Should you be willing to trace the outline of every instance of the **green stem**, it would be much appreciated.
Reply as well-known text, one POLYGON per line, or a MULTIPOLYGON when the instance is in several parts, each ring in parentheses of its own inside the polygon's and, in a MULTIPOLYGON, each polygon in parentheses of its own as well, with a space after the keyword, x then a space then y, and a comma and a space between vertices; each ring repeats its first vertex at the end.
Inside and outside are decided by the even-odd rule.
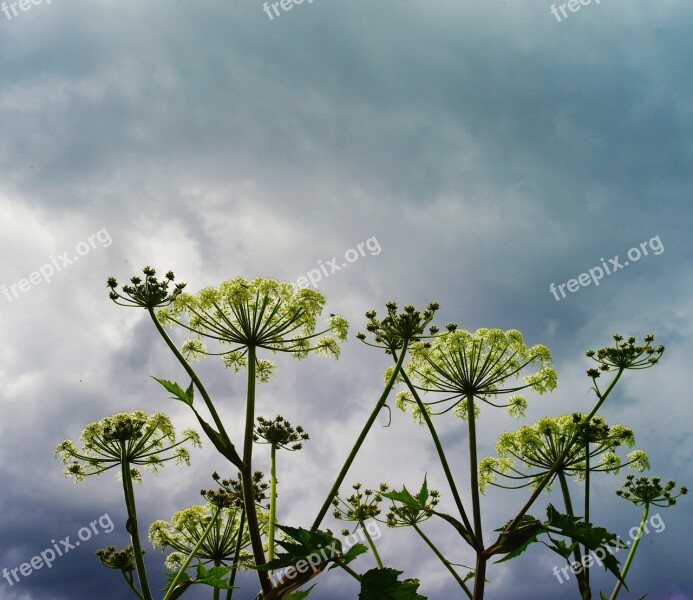
POLYGON ((126 457, 126 441, 121 442, 122 450, 121 460, 122 474, 122 478, 126 507, 128 515, 128 531, 130 535, 133 547, 138 575, 142 596, 144 600, 153 600, 148 582, 138 530, 136 509, 132 476, 129 463, 126 457))
POLYGON ((370 534, 369 533, 363 522, 359 520, 358 522, 364 534, 374 556, 377 564, 380 569, 384 569, 384 566, 378 553, 375 545, 370 534))
MULTIPOLYGON (((214 586, 213 591, 212 600, 220 600, 220 588, 214 586)), ((214 562, 215 567, 216 566, 220 566, 220 561, 216 560, 214 562)))
MULTIPOLYGON (((541 481, 528 500, 513 520, 505 528, 506 532, 512 530, 519 524, 523 517, 544 489, 552 479, 568 454, 578 434, 577 429, 554 464, 541 481)), ((598 396, 598 400, 586 419, 588 423, 599 409, 621 376, 623 370, 621 367, 617 372, 614 378, 604 393, 598 396)))
POLYGON ((474 398, 471 394, 466 397, 467 418, 468 422, 471 484, 472 506, 474 526, 474 532, 480 546, 476 551, 477 555, 476 562, 474 590, 473 600, 482 600, 484 595, 486 565, 487 559, 482 556, 483 540, 478 479, 477 443, 474 404, 474 398))
MULTIPOLYGON (((242 548, 242 542, 244 533, 245 521, 245 510, 241 508, 241 517, 237 536, 237 541, 234 554, 234 565, 229 582, 230 587, 234 586, 237 573, 240 566, 240 555, 242 548)), ((227 592, 226 600, 231 600, 234 589, 229 589, 227 592)))
MULTIPOLYGON (((252 474, 253 431, 255 415, 256 360, 256 348, 248 345, 248 372, 246 410, 246 417, 243 452, 243 466, 241 474, 246 518, 255 565, 260 566, 266 563, 260 530, 255 507, 255 503, 252 474)), ((270 593, 272 587, 268 571, 257 570, 258 576, 264 594, 270 593)))
POLYGON ((413 527, 441 561, 452 575, 460 586, 462 587, 468 598, 472 599, 472 594, 464 581, 454 569, 451 564, 423 532, 414 522, 413 527))
POLYGON ((272 443, 271 448, 270 479, 270 511, 268 529, 268 561, 273 560, 275 548, 275 532, 276 510, 276 487, 277 483, 276 474, 276 445, 272 443))
POLYGON ((189 554, 169 586, 163 600, 169 600, 170 597, 180 579, 194 557, 197 553, 204 542, 215 523, 222 508, 217 506, 214 514, 208 525, 197 543, 189 554))
POLYGON ((617 581, 617 582, 609 600, 616 600, 618 594, 622 586, 622 581, 624 581, 629 569, 639 543, 649 512, 649 503, 646 503, 642 518, 638 530, 637 536, 632 545, 621 572, 621 580, 617 581))
POLYGON ((474 399, 472 395, 467 395, 466 400, 467 408, 469 439, 471 485, 472 504, 474 527, 474 532, 479 541, 483 544, 482 529, 480 509, 480 496, 478 481, 477 446, 474 404, 474 399))
POLYGON ((132 576, 128 577, 125 572, 121 570, 121 572, 128 585, 140 600, 143 600, 143 596, 133 583, 132 576))
POLYGON ((176 346, 170 338, 157 318, 153 309, 149 308, 148 311, 159 333, 192 380, 199 391, 222 438, 229 448, 234 459, 232 462, 239 470, 242 466, 242 462, 229 438, 227 433, 219 416, 210 397, 198 376, 182 355, 176 346))
MULTIPOLYGON (((586 448, 585 471, 585 492, 584 521, 586 524, 590 524, 590 446, 588 438, 585 443, 586 448)), ((590 578, 589 565, 585 565, 584 575, 586 587, 589 589, 589 582, 590 578)))
POLYGON ((325 501, 311 527, 311 531, 316 531, 319 527, 328 511, 334 498, 338 494, 339 489, 363 443, 378 415, 384 405, 391 390, 395 383, 397 377, 401 370, 408 346, 408 342, 405 340, 401 349, 401 353, 394 370, 385 388, 345 462, 325 501))
MULTIPOLYGON (((563 471, 558 471, 558 477, 567 513, 570 517, 574 517, 574 512, 570 495, 569 489, 565 475, 563 471)), ((576 575, 576 578, 581 596, 584 600, 588 600, 592 597, 585 576, 586 571, 584 569, 576 575)), ((579 542, 573 550, 573 555, 575 560, 578 564, 582 564, 581 557, 581 552, 579 542)))
POLYGON ((435 446, 449 486, 452 492, 455 503, 465 526, 471 535, 473 529, 465 510, 459 493, 443 449, 441 442, 426 408, 409 378, 403 369, 402 377, 413 396, 429 430, 435 446))

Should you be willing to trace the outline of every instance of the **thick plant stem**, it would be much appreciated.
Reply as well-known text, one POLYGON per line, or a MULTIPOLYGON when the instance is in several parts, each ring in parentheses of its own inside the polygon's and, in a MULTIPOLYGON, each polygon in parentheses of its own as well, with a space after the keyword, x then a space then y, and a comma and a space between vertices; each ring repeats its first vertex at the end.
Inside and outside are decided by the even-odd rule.
POLYGON ((457 507, 465 527, 472 533, 473 528, 468 518, 443 449, 441 442, 426 408, 405 371, 402 371, 402 377, 412 394, 425 421, 435 445, 440 461, 457 507))
MULTIPOLYGON (((266 564, 262 541, 255 505, 252 472, 253 431, 255 415, 256 356, 256 349, 252 346, 248 346, 248 373, 245 430, 243 456, 243 467, 241 471, 241 475, 245 509, 247 523, 255 565, 260 566, 266 564)), ((270 592, 272 587, 268 572, 257 570, 258 576, 264 594, 270 592)))
POLYGON ((163 599, 164 600, 169 600, 177 584, 180 580, 183 574, 188 567, 193 558, 197 553, 214 525, 221 510, 221 508, 217 507, 213 516, 205 530, 195 546, 189 554, 177 573, 174 579, 168 587, 168 590, 163 599))
POLYGON ((138 579, 140 584, 141 593, 144 600, 153 600, 149 586, 138 529, 133 483, 130 465, 125 456, 126 450, 126 442, 122 441, 122 478, 126 507, 128 515, 128 531, 130 535, 134 552, 137 570, 138 579))
POLYGON ((457 582, 461 586, 468 598, 472 599, 472 594, 464 581, 454 569, 451 564, 423 532, 415 522, 413 527, 441 561, 457 582))
POLYGON ((487 559, 478 551, 476 559, 474 585, 473 600, 483 600, 484 595, 485 581, 487 559))
MULTIPOLYGON (((585 445, 586 454, 585 463, 585 493, 584 520, 588 525, 590 522, 590 448, 589 440, 586 440, 585 445)), ((590 573, 588 563, 584 567, 584 575, 586 587, 589 589, 590 573)))
POLYGON ((621 572, 621 580, 617 581, 609 600, 616 600, 618 594, 622 586, 622 581, 624 581, 633 559, 641 538, 649 512, 649 503, 646 502, 641 521, 638 529, 637 536, 632 545, 621 572))
POLYGON ((316 531, 319 527, 328 511, 334 498, 338 494, 339 489, 363 443, 376 419, 379 413, 382 409, 402 367, 403 362, 407 351, 408 342, 405 341, 400 351, 400 355, 395 367, 395 369, 387 383, 385 388, 365 425, 356 441, 332 487, 311 528, 311 531, 316 531))
POLYGON ((367 529, 362 521, 358 521, 359 524, 372 551, 377 564, 380 569, 384 569, 384 566, 372 538, 367 529))
MULTIPOLYGON (((239 558, 242 547, 242 542, 245 524, 245 510, 241 508, 241 514, 239 527, 237 535, 237 541, 234 554, 234 567, 229 582, 230 587, 234 586, 238 570, 240 566, 239 558)), ((226 600, 232 600, 233 589, 227 590, 226 600)))
MULTIPOLYGON (((558 476, 567 513, 569 516, 574 517, 574 512, 567 482, 564 472, 559 471, 558 476)), ((583 600, 591 600, 591 592, 585 578, 586 569, 576 574, 576 578, 580 594, 583 600)), ((576 563, 581 563, 581 556, 580 545, 576 543, 573 554, 576 563)))
MULTIPOLYGON (((220 588, 216 587, 213 588, 212 600, 220 600, 220 588)), ((220 566, 220 561, 216 560, 214 562, 215 567, 216 566, 220 566)))
POLYGON ((483 544, 481 517, 480 508, 480 495, 478 481, 477 446, 474 406, 474 400, 472 395, 466 397, 469 436, 470 468, 471 480, 471 486, 472 504, 474 527, 474 532, 478 540, 483 544))
MULTIPOLYGON (((505 531, 510 531, 516 527, 547 485, 552 479, 560 466, 569 452, 578 434, 576 432, 567 443, 563 451, 555 463, 533 492, 528 500, 512 521, 505 527, 505 531)), ((598 400, 585 420, 588 423, 597 412, 612 390, 623 372, 621 367, 603 394, 598 394, 598 400)))
MULTIPOLYGON (((467 395, 466 402, 469 437, 470 473, 471 484, 472 506, 474 526, 474 533, 481 547, 483 547, 483 536, 481 519, 480 500, 480 495, 478 479, 477 443, 474 404, 474 399, 473 395, 467 395)), ((485 577, 487 559, 482 556, 482 550, 477 548, 474 592, 473 596, 474 600, 482 600, 484 595, 485 577)))
POLYGON ((276 474, 276 446, 272 443, 271 448, 270 477, 270 511, 268 529, 268 561, 273 560, 275 548, 275 532, 276 510, 276 487, 277 483, 276 474))
POLYGON ((235 448, 231 442, 211 399, 201 381, 195 372, 188 363, 168 335, 156 317, 155 312, 151 308, 147 310, 159 333, 166 343, 169 348, 190 377, 199 391, 216 426, 222 439, 226 442, 234 456, 234 460, 231 461, 239 470, 242 466, 240 457, 236 453, 235 448))

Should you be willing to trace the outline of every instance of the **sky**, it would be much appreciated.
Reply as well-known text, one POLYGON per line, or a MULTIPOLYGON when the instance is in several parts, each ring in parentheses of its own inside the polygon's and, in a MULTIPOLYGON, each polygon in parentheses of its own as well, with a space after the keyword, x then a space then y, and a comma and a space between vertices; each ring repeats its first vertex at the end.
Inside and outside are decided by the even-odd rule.
MULTIPOLYGON (((258 415, 282 414, 312 435, 303 452, 280 456, 279 520, 292 525, 309 525, 381 391, 388 357, 353 337, 365 324, 364 313, 393 299, 402 305, 440 301, 437 323, 520 330, 528 344, 544 344, 551 349, 559 379, 554 393, 528 396, 527 416, 517 421, 498 409, 483 407, 478 424, 480 455, 492 454, 498 435, 544 416, 590 409, 587 349, 610 345, 614 331, 640 338, 651 332, 667 349, 655 369, 626 372, 600 413, 610 422, 627 424, 651 459, 651 474, 693 485, 690 391, 686 386, 693 346, 692 162, 693 152, 692 5, 682 0, 609 0, 553 5, 546 1, 307 0, 301 4, 200 0, 35 0, 0 4, 0 363, 0 569, 14 569, 94 522, 93 534, 52 563, 16 579, 0 579, 0 600, 122 599, 132 596, 116 571, 104 571, 93 554, 98 547, 128 544, 121 485, 111 472, 77 485, 64 478, 53 448, 88 423, 123 410, 165 411, 179 429, 197 424, 184 405, 171 401, 150 375, 185 382, 181 369, 142 311, 118 307, 108 299, 107 276, 126 281, 147 265, 174 272, 192 292, 234 277, 309 278, 327 298, 326 311, 345 315, 352 325, 340 359, 278 360, 278 374, 258 390, 258 415)), ((418 488, 424 477, 441 492, 441 507, 454 508, 427 431, 392 405, 392 424, 382 413, 345 481, 418 488)), ((693 525, 689 497, 660 512, 661 523, 642 539, 621 598, 692 600, 693 584, 687 534, 693 525)), ((168 466, 136 488, 140 522, 146 525, 198 502, 213 470, 233 475, 205 438, 190 467, 168 466)), ((552 571, 559 557, 537 543, 522 558, 489 567, 487 597, 492 600, 577 598, 575 580, 559 583, 552 571)), ((414 532, 382 527, 377 544, 384 563, 421 580, 420 592, 432 600, 463 597, 451 576, 414 532)), ((641 511, 615 496, 625 471, 595 478, 592 519, 626 540, 641 511)), ((197 366, 232 434, 241 433, 243 380, 209 357, 197 366)), ((449 413, 436 421, 452 466, 468 500, 467 424, 449 413)), ((502 526, 526 499, 526 493, 492 489, 483 496, 482 513, 486 532, 502 526)), ((454 562, 469 565, 474 557, 449 526, 430 520, 425 531, 454 562)), ((311 599, 355 599, 359 585, 343 572, 319 576, 311 599)), ((163 586, 161 551, 149 548, 146 556, 156 588, 163 586)), ((563 508, 559 493, 542 495, 530 512, 541 519, 549 502, 563 508)), ((239 600, 255 598, 253 573, 242 575, 239 600)), ((611 592, 613 577, 594 571, 594 591, 611 592)), ((361 573, 376 566, 370 554, 355 563, 361 573)), ((266 448, 257 448, 258 467, 268 469, 266 448)), ((209 598, 209 590, 194 590, 186 598, 209 598)))

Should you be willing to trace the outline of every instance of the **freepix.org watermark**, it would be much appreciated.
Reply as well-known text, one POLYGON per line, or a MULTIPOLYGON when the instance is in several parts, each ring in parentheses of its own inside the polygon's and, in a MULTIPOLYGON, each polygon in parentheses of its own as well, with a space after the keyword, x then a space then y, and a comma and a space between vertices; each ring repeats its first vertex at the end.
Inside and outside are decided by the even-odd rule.
POLYGON ((366 256, 366 250, 368 250, 371 256, 377 256, 381 251, 381 247, 376 237, 372 236, 365 241, 356 245, 356 248, 351 248, 344 253, 344 260, 340 262, 337 257, 332 257, 332 259, 324 262, 321 260, 318 261, 318 268, 309 270, 306 274, 298 278, 294 285, 297 288, 304 288, 310 285, 317 289, 320 281, 345 268, 350 264, 356 262, 360 258, 366 256))
MULTIPOLYGON (((287 12, 292 9, 294 5, 301 5, 305 0, 281 0, 276 2, 269 2, 265 1, 262 8, 271 21, 277 16, 281 16, 282 12, 287 12)), ((313 0, 306 0, 308 4, 313 4, 313 0)))
POLYGON ((38 285, 43 282, 49 283, 54 275, 73 263, 78 261, 79 257, 84 256, 92 250, 97 248, 97 242, 103 248, 110 246, 112 242, 111 237, 105 227, 93 234, 88 236, 87 240, 79 242, 75 248, 76 256, 68 257, 69 251, 66 251, 56 257, 52 255, 48 256, 50 261, 28 275, 29 276, 9 285, 5 284, 0 285, 0 291, 10 302, 14 299, 18 298, 20 292, 27 292, 34 286, 38 285))
POLYGON ((608 259, 608 264, 604 257, 600 258, 601 266, 596 266, 589 269, 588 272, 582 273, 575 279, 571 279, 557 286, 552 282, 549 287, 549 291, 554 297, 556 301, 566 297, 565 289, 572 293, 579 291, 580 287, 586 287, 594 283, 595 286, 600 286, 600 281, 606 275, 610 275, 621 269, 626 267, 644 257, 649 255, 648 248, 652 251, 654 255, 659 255, 664 251, 664 247, 660 239, 659 234, 646 242, 640 243, 639 247, 634 247, 627 251, 628 260, 621 261, 618 254, 612 258, 608 259), (561 298, 557 293, 560 292, 561 298))
POLYGON ((660 533, 665 530, 666 526, 658 512, 649 518, 649 522, 643 523, 643 531, 639 534, 639 526, 632 527, 629 531, 629 535, 631 539, 624 542, 618 535, 613 547, 609 546, 605 540, 601 540, 604 546, 600 546, 589 554, 584 555, 579 563, 577 560, 559 570, 559 566, 554 566, 553 573, 561 584, 564 583, 562 573, 567 582, 569 579, 569 570, 575 575, 581 573, 583 569, 590 568, 595 563, 601 567, 603 565, 602 560, 607 556, 607 552, 613 555, 621 549, 627 549, 640 537, 645 534, 649 534, 648 523, 652 527, 656 533, 660 533))
POLYGON ((51 539, 52 546, 43 550, 37 555, 13 569, 3 568, 2 577, 12 586, 20 582, 20 576, 25 578, 31 575, 34 571, 39 570, 45 566, 50 569, 57 558, 62 556, 79 546, 83 542, 90 540, 93 535, 97 535, 101 532, 108 533, 113 531, 114 525, 109 515, 105 513, 87 526, 80 528, 77 533, 78 540, 71 542, 71 536, 67 536, 63 539, 58 541, 51 539))
MULTIPOLYGON (((25 12, 37 5, 43 4, 44 0, 17 0, 8 2, 4 0, 0 5, 0 11, 5 15, 8 20, 11 20, 19 15, 20 11, 25 12)), ((46 5, 52 5, 52 0, 45 0, 46 5)))
MULTIPOLYGON (((323 547, 319 550, 298 561, 294 567, 290 567, 273 573, 273 578, 276 584, 289 579, 293 579, 300 573, 306 573, 309 571, 314 571, 324 562, 336 557, 340 554, 337 549, 337 542, 335 542, 329 547, 323 547)), ((348 549, 357 543, 367 543, 367 538, 363 531, 360 529, 342 539, 342 553, 346 552, 348 549)), ((373 541, 378 540, 381 536, 381 532, 376 521, 371 520, 365 523, 365 528, 373 541)))
MULTIPOLYGON (((555 16, 558 22, 560 22, 569 16, 566 10, 566 7, 570 12, 574 13, 578 12, 582 7, 591 4, 593 0, 569 0, 568 2, 556 6, 556 4, 552 4, 549 11, 555 16), (560 10, 562 17, 558 14, 560 10)), ((594 0, 594 4, 600 4, 600 0, 594 0)))

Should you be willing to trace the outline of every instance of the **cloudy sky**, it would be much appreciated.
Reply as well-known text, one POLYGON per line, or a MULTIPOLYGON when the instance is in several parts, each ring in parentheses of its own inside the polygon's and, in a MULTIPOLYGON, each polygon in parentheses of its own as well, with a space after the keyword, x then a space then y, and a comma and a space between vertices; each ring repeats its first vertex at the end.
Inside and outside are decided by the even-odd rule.
MULTIPOLYGON (((432 299, 440 301, 439 324, 520 329, 529 344, 544 343, 552 350, 560 382, 554 394, 532 396, 526 419, 590 409, 587 349, 609 345, 613 331, 640 337, 651 332, 668 348, 660 366, 626 374, 602 410, 608 421, 629 424, 651 459, 652 473, 693 485, 690 391, 687 382, 693 350, 692 188, 693 61, 693 5, 682 0, 597 0, 552 14, 549 1, 315 0, 264 11, 261 0, 148 0, 40 0, 0 5, 0 332, 0 567, 11 570, 105 514, 116 525, 19 581, 0 579, 1 600, 123 599, 131 597, 119 575, 99 567, 93 552, 101 546, 127 544, 120 483, 110 474, 75 485, 64 477, 52 449, 66 437, 77 437, 85 424, 121 410, 166 411, 180 428, 195 423, 149 376, 184 380, 181 370, 142 311, 119 308, 107 300, 106 276, 127 280, 147 264, 174 272, 194 291, 235 276, 269 276, 293 281, 331 262, 340 268, 317 282, 332 312, 344 314, 358 332, 366 311, 393 299, 422 306, 432 299), (616 258, 621 267, 596 282, 579 276, 616 258)), ((339 361, 316 356, 302 362, 280 360, 277 377, 259 389, 258 414, 283 414, 312 434, 303 453, 280 456, 280 520, 308 526, 379 394, 388 357, 350 337, 339 361)), ((426 473, 449 509, 452 501, 426 432, 395 408, 391 428, 383 414, 346 481, 417 487, 426 473)), ((693 583, 686 532, 693 526, 692 506, 687 498, 660 514, 667 527, 644 537, 628 578, 632 598, 691 600, 693 583)), ((137 488, 141 523, 147 524, 197 502, 214 469, 232 474, 207 443, 193 454, 191 468, 168 467, 137 488)), ((487 597, 494 600, 576 598, 575 580, 560 585, 551 571, 559 558, 538 544, 518 560, 490 567, 487 597)), ((409 531, 383 529, 378 544, 384 562, 422 580, 420 592, 434 600, 461 596, 458 588, 430 550, 409 531)), ((624 473, 595 480, 593 519, 624 538, 640 518, 640 510, 615 497, 624 473)), ((199 365, 231 432, 241 432, 243 380, 210 358, 199 365)), ((512 517, 527 495, 491 489, 483 499, 484 526, 489 533, 512 517)), ((465 424, 450 414, 438 422, 458 480, 468 477, 465 424)), ((491 454, 498 434, 519 425, 503 412, 484 408, 479 419, 480 453, 491 454)), ((348 600, 359 592, 352 578, 334 571, 320 577, 311 598, 348 600)), ((473 556, 448 527, 429 521, 425 529, 455 563, 472 564, 473 556)), ((156 586, 161 587, 162 554, 151 548, 147 555, 156 586)), ((563 507, 556 493, 542 496, 531 512, 541 518, 549 501, 563 507)), ((609 593, 614 579, 594 572, 594 589, 609 593)), ((254 598, 253 576, 243 577, 240 600, 254 598)), ((356 563, 362 573, 375 565, 371 555, 356 563)), ((266 469, 266 452, 258 451, 259 466, 266 469)), ((205 589, 189 598, 209 598, 205 589)))

